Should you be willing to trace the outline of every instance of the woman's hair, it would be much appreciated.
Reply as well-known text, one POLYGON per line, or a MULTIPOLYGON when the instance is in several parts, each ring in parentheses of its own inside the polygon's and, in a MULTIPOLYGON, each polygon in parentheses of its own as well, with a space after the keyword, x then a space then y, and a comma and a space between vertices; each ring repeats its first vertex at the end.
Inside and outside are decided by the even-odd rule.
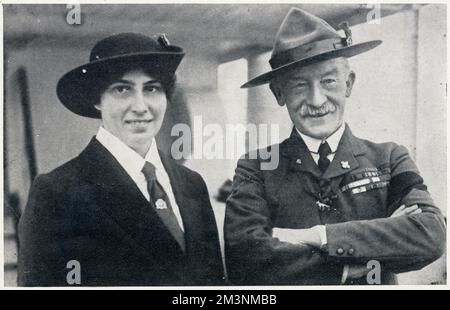
POLYGON ((125 63, 119 63, 112 66, 105 67, 94 79, 90 96, 95 100, 93 101, 99 103, 102 95, 110 85, 121 79, 127 72, 138 70, 143 70, 147 74, 160 81, 165 92, 168 101, 169 103, 173 93, 176 80, 175 74, 169 74, 165 71, 160 69, 153 63, 148 64, 132 62, 134 63, 123 62, 125 63))

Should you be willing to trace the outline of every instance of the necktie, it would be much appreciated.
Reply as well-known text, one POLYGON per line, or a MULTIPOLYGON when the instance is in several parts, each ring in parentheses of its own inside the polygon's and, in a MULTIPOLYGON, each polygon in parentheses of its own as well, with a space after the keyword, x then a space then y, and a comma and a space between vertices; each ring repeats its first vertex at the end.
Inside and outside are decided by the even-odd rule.
POLYGON ((319 169, 320 169, 322 173, 324 173, 330 164, 330 160, 326 157, 330 154, 331 154, 331 149, 328 143, 326 141, 320 145, 318 152, 320 157, 319 158, 318 163, 319 169))
POLYGON ((174 213, 171 205, 167 195, 160 183, 157 180, 155 172, 155 167, 150 162, 146 162, 142 170, 147 182, 147 187, 150 198, 151 203, 158 215, 169 230, 177 241, 183 250, 185 252, 185 242, 184 233, 181 228, 174 213))

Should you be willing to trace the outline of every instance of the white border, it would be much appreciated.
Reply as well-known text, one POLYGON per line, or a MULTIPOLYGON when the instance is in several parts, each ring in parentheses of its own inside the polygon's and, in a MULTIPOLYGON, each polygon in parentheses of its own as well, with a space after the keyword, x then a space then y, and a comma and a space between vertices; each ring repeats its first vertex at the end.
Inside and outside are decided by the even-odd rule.
MULTIPOLYGON (((352 286, 210 286, 206 287, 180 286, 148 287, 39 287, 35 288, 9 287, 4 287, 4 255, 1 255, 0 261, 1 265, 0 270, 0 290, 112 290, 200 290, 211 291, 244 290, 248 291, 269 290, 369 290, 446 290, 450 288, 447 275, 446 285, 398 285, 394 286, 378 285, 352 286)), ((306 1, 289 1, 285 0, 279 1, 262 0, 258 1, 232 1, 202 0, 193 1, 185 0, 181 0, 169 2, 146 0, 134 0, 126 3, 122 0, 94 1, 86 1, 88 0, 76 1, 71 0, 63 1, 46 1, 38 2, 30 0, 15 1, 5 0, 0 0, 0 4, 69 4, 73 3, 86 4, 172 4, 178 3, 187 4, 228 4, 232 3, 247 4, 257 3, 268 4, 321 4, 333 4, 337 3, 344 4, 363 3, 364 1, 353 0, 341 1, 325 1, 321 0, 312 2, 306 1)), ((1 144, 2 150, 0 153, 1 162, 3 162, 3 87, 4 83, 3 58, 3 23, 0 23, 0 61, 2 65, 0 76, 1 83, 0 88, 0 101, 2 105, 2 109, 0 109, 1 121, 1 144)), ((423 1, 414 0, 410 1, 400 0, 395 1, 368 1, 364 3, 399 4, 445 4, 447 7, 447 18, 449 18, 450 9, 448 4, 444 1, 437 1, 433 0, 423 1)), ((4 186, 3 163, 0 167, 1 175, 1 189, 0 200, 3 211, 4 204, 3 200, 4 186)), ((450 27, 447 19, 447 80, 448 82, 450 76, 448 68, 448 61, 450 54, 448 36, 450 27)), ((449 131, 447 126, 447 179, 450 172, 449 140, 449 131)), ((0 213, 0 228, 3 233, 4 226, 3 217, 3 212, 0 213)), ((0 253, 4 254, 4 238, 1 238, 0 245, 0 253)), ((448 106, 449 101, 447 97, 447 124, 449 119, 450 113, 448 106)), ((3 7, 0 7, 0 21, 3 21, 3 7)), ((450 180, 447 180, 447 193, 449 193, 450 185, 450 180)), ((447 257, 446 264, 446 270, 449 271, 449 260, 447 257)), ((447 246, 449 243, 449 232, 447 228, 447 246)), ((448 208, 449 195, 447 194, 447 206, 448 208)))

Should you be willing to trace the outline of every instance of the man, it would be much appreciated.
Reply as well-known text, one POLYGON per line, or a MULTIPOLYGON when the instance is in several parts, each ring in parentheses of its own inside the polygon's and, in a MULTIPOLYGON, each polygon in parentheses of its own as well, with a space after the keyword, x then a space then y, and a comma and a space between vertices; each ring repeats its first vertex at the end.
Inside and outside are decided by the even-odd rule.
POLYGON ((98 42, 91 52, 90 62, 67 73, 60 80, 57 87, 58 97, 67 108, 78 115, 102 119, 102 125, 97 134, 79 156, 47 174, 39 175, 33 183, 27 205, 19 227, 20 244, 18 274, 18 284, 24 286, 51 286, 78 285, 86 286, 163 285, 215 285, 223 283, 223 270, 217 229, 206 186, 200 175, 178 164, 172 159, 158 150, 155 137, 161 127, 174 85, 176 70, 184 55, 182 48, 170 44, 163 35, 157 40, 140 34, 126 33, 112 36, 98 42))
POLYGON ((356 75, 349 67, 347 58, 376 47, 382 41, 373 41, 352 45, 350 29, 345 29, 346 38, 341 38, 338 32, 321 19, 295 7, 288 13, 277 34, 270 63, 273 70, 249 81, 242 87, 252 87, 268 83, 280 106, 285 106, 295 127, 290 137, 279 145, 280 158, 279 165, 273 170, 260 169, 265 160, 252 153, 240 159, 237 166, 231 194, 227 201, 225 224, 225 253, 227 269, 230 281, 235 284, 287 284, 291 285, 338 284, 364 284, 373 283, 396 284, 395 273, 420 269, 441 256, 445 245, 445 226, 443 217, 431 198, 415 165, 405 148, 392 143, 378 144, 355 137, 343 120, 346 99, 350 96, 356 75), (379 263, 381 271, 379 280, 376 271, 368 275, 372 267, 377 268, 379 263))

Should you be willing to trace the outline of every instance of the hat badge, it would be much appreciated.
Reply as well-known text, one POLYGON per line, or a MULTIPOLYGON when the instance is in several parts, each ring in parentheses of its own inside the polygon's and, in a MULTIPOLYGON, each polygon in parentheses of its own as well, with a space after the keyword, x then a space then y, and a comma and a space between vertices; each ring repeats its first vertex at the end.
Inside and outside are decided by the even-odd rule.
POLYGON ((351 30, 347 21, 340 23, 338 27, 344 31, 345 37, 344 41, 345 39, 346 46, 348 46, 352 45, 352 34, 351 30))
POLYGON ((161 34, 158 38, 158 42, 161 46, 161 47, 165 48, 169 46, 170 44, 170 43, 166 35, 165 34, 161 34))

